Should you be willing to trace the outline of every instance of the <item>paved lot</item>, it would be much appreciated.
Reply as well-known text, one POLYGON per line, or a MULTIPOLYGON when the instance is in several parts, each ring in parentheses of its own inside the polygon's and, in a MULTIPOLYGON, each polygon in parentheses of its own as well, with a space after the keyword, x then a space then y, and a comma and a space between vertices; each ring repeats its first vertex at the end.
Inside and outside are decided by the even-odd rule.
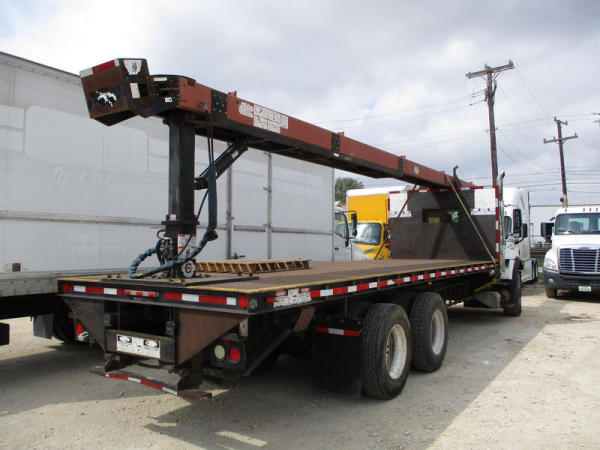
POLYGON ((575 296, 546 300, 541 285, 525 288, 523 316, 512 319, 494 311, 470 310, 457 307, 450 310, 450 343, 444 366, 434 375, 412 372, 402 395, 390 402, 375 401, 368 398, 350 399, 314 389, 311 383, 311 368, 309 362, 284 357, 268 375, 246 379, 230 390, 217 390, 215 399, 192 403, 130 383, 105 379, 88 373, 88 369, 102 361, 98 349, 67 345, 32 337, 29 319, 11 320, 11 345, 0 348, 0 448, 183 448, 200 447, 209 449, 306 448, 385 448, 600 448, 600 296, 575 296))

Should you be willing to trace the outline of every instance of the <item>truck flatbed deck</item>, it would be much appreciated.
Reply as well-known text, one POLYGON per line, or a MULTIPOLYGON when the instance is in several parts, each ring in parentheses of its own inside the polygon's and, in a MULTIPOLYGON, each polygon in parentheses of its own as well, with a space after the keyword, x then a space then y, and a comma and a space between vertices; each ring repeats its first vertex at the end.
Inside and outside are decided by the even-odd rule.
POLYGON ((424 284, 434 279, 454 278, 467 274, 488 271, 494 268, 493 261, 453 259, 395 259, 391 260, 342 262, 311 262, 309 269, 263 273, 256 275, 209 274, 204 278, 188 280, 170 280, 163 278, 130 279, 126 274, 64 278, 60 279, 63 295, 81 297, 102 295, 108 300, 116 299, 138 303, 174 304, 203 309, 207 308, 249 313, 259 313, 277 309, 296 306, 303 303, 314 303, 364 291, 371 293, 376 290, 400 286, 424 284))

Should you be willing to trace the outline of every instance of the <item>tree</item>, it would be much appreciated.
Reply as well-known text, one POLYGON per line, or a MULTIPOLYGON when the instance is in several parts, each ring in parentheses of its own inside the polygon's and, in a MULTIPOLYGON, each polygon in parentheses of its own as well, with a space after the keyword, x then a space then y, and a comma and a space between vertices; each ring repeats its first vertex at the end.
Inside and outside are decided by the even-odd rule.
POLYGON ((335 200, 340 202, 345 203, 346 196, 346 192, 350 189, 361 189, 364 187, 362 182, 350 177, 340 177, 336 179, 335 186, 335 200))

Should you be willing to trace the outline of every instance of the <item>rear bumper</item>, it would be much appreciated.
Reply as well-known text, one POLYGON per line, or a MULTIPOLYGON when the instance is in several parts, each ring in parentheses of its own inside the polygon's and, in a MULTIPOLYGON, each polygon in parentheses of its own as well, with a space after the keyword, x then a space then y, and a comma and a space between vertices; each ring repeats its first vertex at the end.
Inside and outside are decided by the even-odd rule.
POLYGON ((577 291, 586 292, 600 292, 600 276, 589 276, 567 275, 545 269, 543 270, 544 283, 546 287, 556 289, 577 291))

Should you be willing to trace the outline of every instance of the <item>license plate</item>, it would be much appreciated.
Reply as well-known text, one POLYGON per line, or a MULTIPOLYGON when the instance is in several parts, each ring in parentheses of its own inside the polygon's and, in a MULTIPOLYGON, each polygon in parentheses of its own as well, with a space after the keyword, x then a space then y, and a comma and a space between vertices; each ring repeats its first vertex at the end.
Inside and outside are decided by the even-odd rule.
POLYGON ((160 341, 118 334, 116 335, 116 347, 117 351, 150 357, 160 359, 160 341))
POLYGON ((581 286, 581 284, 578 288, 579 292, 590 292, 592 291, 591 286, 581 286))

